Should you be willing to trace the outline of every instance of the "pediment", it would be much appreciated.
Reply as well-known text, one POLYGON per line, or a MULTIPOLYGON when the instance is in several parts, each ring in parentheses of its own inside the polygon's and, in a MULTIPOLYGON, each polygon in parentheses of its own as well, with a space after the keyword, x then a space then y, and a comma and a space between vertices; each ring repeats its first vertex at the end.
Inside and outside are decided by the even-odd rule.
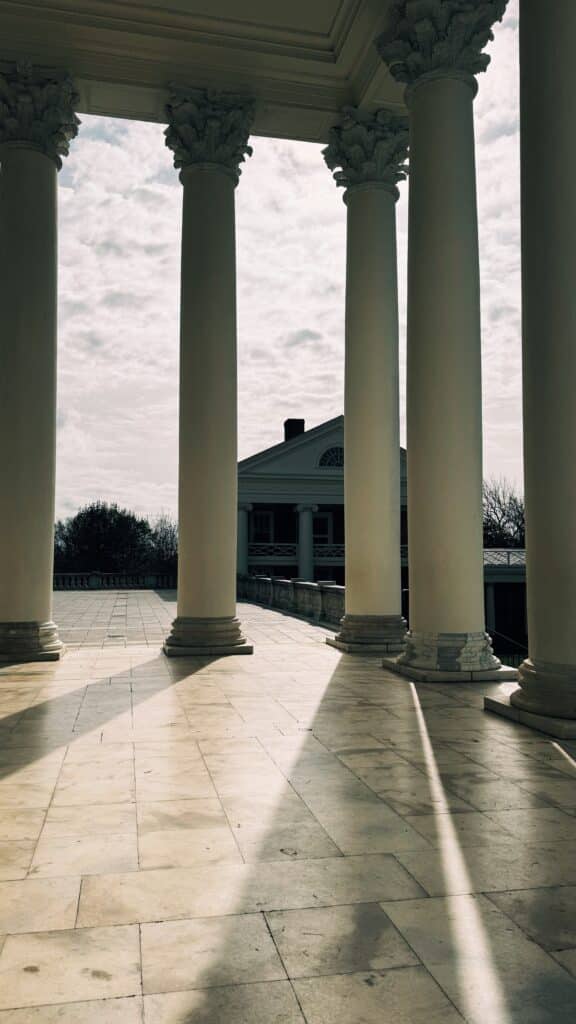
POLYGON ((332 466, 320 467, 319 462, 324 452, 333 447, 344 447, 344 417, 340 416, 305 432, 292 440, 281 443, 245 459, 239 463, 239 476, 274 476, 283 475, 306 476, 313 475, 343 477, 343 469, 332 466))

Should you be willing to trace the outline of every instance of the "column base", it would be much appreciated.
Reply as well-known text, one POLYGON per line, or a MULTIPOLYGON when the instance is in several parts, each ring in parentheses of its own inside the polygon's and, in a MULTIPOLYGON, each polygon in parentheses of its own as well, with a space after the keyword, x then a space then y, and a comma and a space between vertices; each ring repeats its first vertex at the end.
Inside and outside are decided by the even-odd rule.
POLYGON ((509 697, 484 697, 484 711, 492 712, 510 720, 551 736, 558 739, 576 739, 576 719, 569 719, 550 716, 527 711, 520 707, 514 705, 510 698, 520 691, 516 691, 509 697))
POLYGON ((557 738, 566 739, 576 738, 576 666, 553 663, 527 658, 521 665, 518 671, 519 687, 507 697, 486 697, 484 706, 486 710, 493 712, 557 738))
POLYGON ((447 682, 479 681, 478 682, 515 680, 518 676, 515 669, 505 667, 493 654, 490 637, 485 632, 463 633, 421 633, 412 631, 407 634, 406 651, 395 659, 384 659, 382 667, 416 681, 447 682))
POLYGON ((170 657, 202 656, 215 657, 229 655, 253 654, 253 647, 242 634, 239 620, 234 617, 202 618, 178 616, 173 622, 172 630, 163 647, 164 653, 170 657))
POLYGON ((340 622, 340 632, 334 637, 326 637, 326 642, 331 646, 345 653, 372 655, 376 656, 402 653, 405 649, 406 643, 406 622, 400 615, 388 616, 345 614, 340 622))
POLYGON ((0 665, 45 661, 55 661, 60 659, 65 652, 65 648, 59 638, 57 625, 53 622, 8 622, 0 623, 0 665))

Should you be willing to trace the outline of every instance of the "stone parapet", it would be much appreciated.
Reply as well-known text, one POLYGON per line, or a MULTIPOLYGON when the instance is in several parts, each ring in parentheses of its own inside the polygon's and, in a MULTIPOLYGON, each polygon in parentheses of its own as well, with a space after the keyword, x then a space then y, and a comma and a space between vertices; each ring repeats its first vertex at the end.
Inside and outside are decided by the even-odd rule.
POLYGON ((344 615, 344 603, 345 587, 330 583, 318 583, 261 576, 238 576, 238 597, 262 605, 274 607, 287 613, 311 620, 337 626, 344 615))

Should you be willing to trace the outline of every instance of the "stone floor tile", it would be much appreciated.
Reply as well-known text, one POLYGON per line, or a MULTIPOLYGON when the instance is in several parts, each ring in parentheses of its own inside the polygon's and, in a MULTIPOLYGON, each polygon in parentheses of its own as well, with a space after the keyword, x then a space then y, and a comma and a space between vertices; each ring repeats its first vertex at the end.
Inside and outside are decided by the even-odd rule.
POLYGON ((138 928, 134 926, 113 928, 48 931, 8 936, 0 957, 0 1008, 5 1009, 46 1004, 134 995, 140 993, 140 958, 138 928))
POLYGON ((568 811, 558 807, 533 807, 535 808, 512 809, 505 811, 495 811, 489 810, 485 812, 487 817, 501 827, 510 832, 517 841, 532 843, 537 843, 543 839, 549 842, 576 841, 576 817, 568 811))
POLYGON ((534 943, 483 896, 457 896, 446 899, 416 900, 406 903, 384 904, 384 908, 400 932, 469 1024, 570 1024, 576 1016, 576 982, 545 952, 534 943))
POLYGON ((316 810, 316 817, 330 837, 346 855, 352 855, 376 853, 392 853, 403 850, 423 850, 429 848, 429 842, 404 819, 378 798, 365 803, 345 802, 316 810))
POLYGON ((292 988, 288 981, 269 982, 237 985, 167 994, 144 996, 145 1015, 145 1024, 214 1024, 306 1024, 300 1010, 292 988))
POLYGON ((368 747, 361 750, 356 750, 338 755, 341 762, 352 770, 371 768, 378 768, 407 765, 407 760, 396 751, 390 748, 385 748, 381 747, 371 748, 368 747))
POLYGON ((262 795, 224 797, 221 802, 232 829, 244 828, 271 827, 280 823, 284 825, 313 823, 315 818, 302 799, 287 785, 279 794, 260 796, 262 795))
POLYGON ((243 859, 230 827, 204 828, 150 831, 140 834, 138 843, 140 864, 141 869, 180 867, 192 867, 197 864, 210 863, 242 863, 243 859))
POLYGON ((562 966, 572 975, 576 978, 576 948, 572 949, 568 949, 560 951, 554 951, 550 953, 558 963, 562 966))
POLYGON ((139 995, 130 997, 56 1004, 33 1007, 29 1006, 23 1009, 0 1011, 0 1024, 141 1024, 143 1011, 142 999, 139 995))
POLYGON ((125 777, 105 779, 94 779, 89 777, 73 779, 57 786, 54 793, 53 806, 77 806, 97 804, 120 803, 129 803, 135 800, 135 784, 129 777, 125 777))
POLYGON ((492 811, 531 807, 544 807, 545 803, 540 794, 529 792, 524 788, 507 780, 493 780, 479 781, 459 779, 451 775, 444 780, 448 792, 454 792, 467 802, 471 808, 482 811, 492 811))
POLYGON ((173 831, 177 829, 189 830, 198 829, 202 830, 220 828, 228 828, 228 822, 220 801, 216 798, 149 802, 139 802, 137 806, 138 831, 141 836, 149 832, 158 832, 164 830, 173 831))
POLYGON ((428 781, 424 778, 409 782, 386 784, 375 780, 374 785, 378 787, 374 789, 385 803, 398 814, 402 815, 434 813, 435 807, 445 806, 454 812, 473 810, 474 808, 460 797, 445 791, 442 796, 441 800, 432 794, 428 781))
POLYGON ((28 783, 19 783, 11 782, 9 777, 7 782, 3 782, 0 788, 0 809, 7 808, 29 808, 46 809, 50 803, 54 789, 54 784, 28 783))
POLYGON ((111 834, 82 835, 51 837, 42 835, 37 845, 30 869, 30 876, 41 877, 56 876, 104 874, 125 871, 134 871, 138 869, 138 850, 136 834, 111 834))
POLYGON ((426 838, 431 845, 439 848, 447 843, 447 830, 450 830, 451 836, 455 836, 460 847, 466 847, 480 845, 490 846, 494 843, 514 843, 511 833, 500 826, 488 816, 480 812, 470 811, 451 815, 447 812, 439 812, 435 814, 415 815, 406 816, 404 820, 426 838))
POLYGON ((512 892, 492 893, 489 899, 521 928, 525 933, 546 950, 560 950, 570 947, 576 947, 576 886, 561 886, 542 889, 528 889, 512 892))
POLYGON ((0 808, 0 841, 36 840, 39 835, 44 823, 45 811, 41 809, 27 808, 0 808))
POLYGON ((65 765, 84 763, 96 763, 100 762, 105 764, 131 762, 134 758, 134 747, 132 743, 116 743, 100 744, 95 748, 94 744, 87 745, 75 742, 68 747, 64 761, 65 765))
POLYGON ((449 836, 442 848, 428 853, 412 852, 398 852, 397 858, 430 895, 437 896, 479 892, 495 892, 543 886, 576 884, 576 861, 571 843, 559 843, 543 845, 518 845, 498 844, 476 848, 470 847, 461 850, 459 843, 449 836))
POLYGON ((80 901, 78 923, 82 927, 190 917, 216 916, 233 913, 248 913, 256 911, 379 901, 394 897, 410 899, 423 895, 423 890, 392 856, 371 855, 354 857, 282 862, 260 862, 257 867, 247 864, 228 864, 203 866, 193 869, 152 870, 141 873, 89 877, 84 879, 80 901))
POLYGON ((42 840, 51 839, 61 839, 67 837, 106 835, 125 835, 136 832, 136 806, 132 804, 115 804, 111 803, 86 806, 50 806, 42 833, 42 840))
POLYGON ((145 993, 166 992, 184 989, 205 988, 223 985, 284 979, 286 975, 262 914, 251 914, 146 924, 141 927, 143 989, 145 993))
POLYGON ((0 841, 0 881, 25 878, 34 852, 35 844, 33 841, 25 840, 17 841, 0 841))
POLYGON ((136 786, 137 800, 144 802, 184 800, 206 798, 216 798, 216 792, 208 774, 191 773, 184 773, 178 778, 138 777, 136 786))
POLYGON ((373 903, 267 913, 266 917, 289 977, 293 978, 387 969, 398 967, 417 965, 419 961, 378 904, 373 903))
POLYGON ((383 972, 366 972, 295 980, 293 984, 308 1024, 370 1024, 461 1024, 464 1020, 425 969, 421 967, 410 967, 383 972))
POLYGON ((542 772, 539 777, 532 777, 528 779, 523 779, 519 784, 521 788, 530 793, 536 798, 573 809, 576 808, 576 784, 573 778, 562 777, 562 773, 558 772, 553 777, 547 772, 542 772))
POLYGON ((9 933, 74 928, 80 889, 80 878, 52 878, 50 879, 30 879, 0 883, 0 933, 9 933))
POLYGON ((234 830, 234 836, 245 861, 251 863, 261 861, 278 861, 300 859, 309 859, 341 856, 341 852, 322 827, 315 822, 301 824, 295 824, 282 827, 271 826, 267 828, 242 828, 234 830))

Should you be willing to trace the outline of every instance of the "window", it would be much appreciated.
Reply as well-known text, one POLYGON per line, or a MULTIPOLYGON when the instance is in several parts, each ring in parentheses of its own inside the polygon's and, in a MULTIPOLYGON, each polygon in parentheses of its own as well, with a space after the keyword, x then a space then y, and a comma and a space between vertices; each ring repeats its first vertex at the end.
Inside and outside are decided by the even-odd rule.
POLYGON ((344 450, 342 446, 334 446, 327 449, 320 458, 319 463, 319 467, 343 468, 344 464, 344 450))
POLYGON ((256 510, 251 513, 251 539, 253 543, 273 543, 273 512, 256 510))
POLYGON ((322 514, 314 515, 313 522, 313 540, 315 544, 328 544, 332 542, 331 516, 330 512, 322 514))

